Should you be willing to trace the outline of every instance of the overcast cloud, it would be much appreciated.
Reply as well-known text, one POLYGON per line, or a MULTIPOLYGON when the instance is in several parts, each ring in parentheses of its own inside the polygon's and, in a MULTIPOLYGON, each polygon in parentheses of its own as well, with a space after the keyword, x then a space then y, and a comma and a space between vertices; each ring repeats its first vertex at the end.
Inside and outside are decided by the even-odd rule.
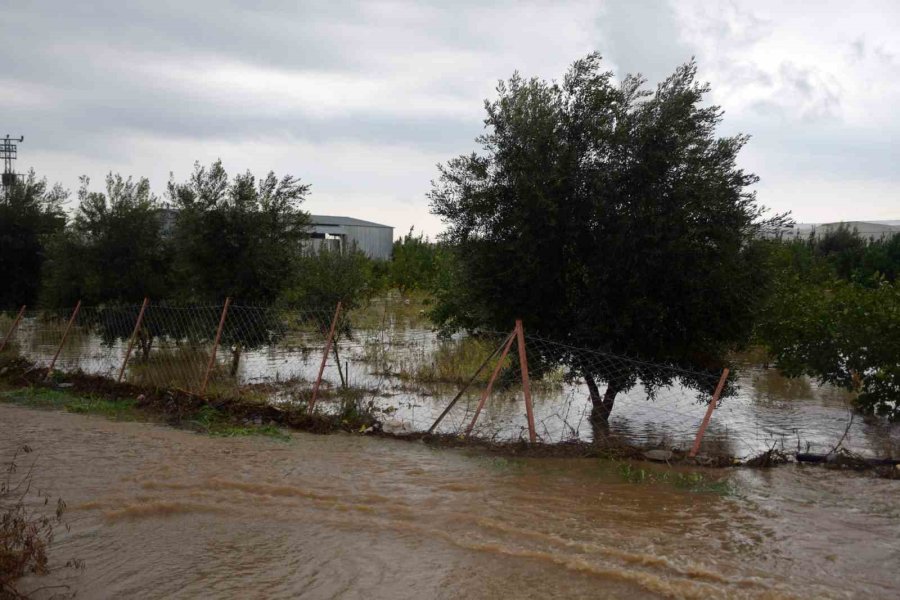
POLYGON ((482 130, 483 100, 491 96, 498 80, 518 70, 524 75, 559 79, 571 61, 598 49, 616 74, 640 71, 654 83, 694 55, 702 77, 712 83, 712 100, 726 111, 721 133, 745 132, 754 136, 742 155, 742 166, 760 175, 759 200, 778 211, 792 210, 798 222, 900 218, 900 177, 897 166, 900 125, 900 4, 893 2, 688 1, 416 2, 63 1, 55 2, 0 0, 0 94, 0 134, 25 135, 17 170, 31 169, 74 190, 79 175, 88 174, 98 186, 107 171, 149 178, 160 195, 170 174, 184 179, 196 159, 206 164, 220 157, 229 171, 293 173, 314 186, 305 208, 315 213, 348 215, 393 225, 398 236, 412 225, 434 236, 442 224, 429 214, 425 196, 436 173, 435 164, 477 148, 474 139, 482 130))

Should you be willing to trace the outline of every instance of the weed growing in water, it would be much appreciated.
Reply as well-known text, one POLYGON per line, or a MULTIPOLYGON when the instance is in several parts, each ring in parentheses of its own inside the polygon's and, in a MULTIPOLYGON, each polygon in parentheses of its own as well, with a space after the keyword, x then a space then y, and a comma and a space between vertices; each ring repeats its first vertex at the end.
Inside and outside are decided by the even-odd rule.
POLYGON ((619 463, 618 470, 623 480, 629 483, 638 484, 648 483, 653 484, 669 484, 679 489, 700 493, 710 493, 722 495, 729 495, 733 493, 731 484, 725 480, 711 480, 701 473, 697 472, 683 472, 671 470, 661 471, 635 466, 629 463, 619 463))
MULTIPOLYGON (((62 519, 67 506, 62 499, 57 499, 54 510, 50 513, 51 497, 45 494, 32 492, 33 463, 23 475, 18 474, 17 460, 21 454, 26 454, 32 451, 29 446, 25 445, 17 449, 9 462, 4 464, 5 477, 0 482, 0 598, 24 598, 28 595, 17 588, 17 581, 27 574, 44 575, 50 572, 48 552, 54 538, 54 529, 60 526, 69 527, 62 519)), ((83 568, 83 562, 71 559, 63 566, 74 568, 83 568)), ((42 589, 48 590, 52 588, 67 590, 67 586, 50 586, 42 589)), ((72 597, 68 594, 54 594, 55 598, 72 597)))
POLYGON ((260 435, 283 441, 290 441, 290 435, 280 428, 271 424, 266 425, 253 423, 237 424, 221 411, 210 405, 205 405, 187 420, 188 423, 206 434, 217 437, 241 437, 255 435, 260 435))

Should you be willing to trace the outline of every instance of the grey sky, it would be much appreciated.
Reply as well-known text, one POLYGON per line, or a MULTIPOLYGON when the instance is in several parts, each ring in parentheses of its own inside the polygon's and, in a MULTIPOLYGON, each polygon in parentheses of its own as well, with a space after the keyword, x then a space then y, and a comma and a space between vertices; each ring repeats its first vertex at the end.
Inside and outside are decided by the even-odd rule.
POLYGON ((394 225, 398 235, 413 225, 431 235, 441 231, 440 221, 429 215, 425 196, 438 163, 477 148, 474 139, 482 130, 483 100, 492 96, 496 82, 518 70, 524 75, 558 79, 572 60, 598 49, 616 74, 640 71, 654 83, 694 55, 702 78, 711 81, 714 101, 726 110, 722 133, 746 132, 754 136, 742 155, 741 166, 760 175, 759 199, 774 210, 792 210, 798 222, 900 218, 900 175, 897 170, 900 118, 894 108, 900 101, 900 4, 893 2, 771 1, 736 2, 639 0, 566 2, 311 2, 135 1, 55 2, 0 0, 0 37, 5 45, 0 60, 0 134, 26 135, 18 163, 74 190, 79 175, 88 174, 98 187, 106 171, 148 177, 159 194, 171 172, 183 179, 197 160, 206 163, 221 157, 229 171, 293 173, 314 186, 306 209, 318 213, 348 215, 394 225))

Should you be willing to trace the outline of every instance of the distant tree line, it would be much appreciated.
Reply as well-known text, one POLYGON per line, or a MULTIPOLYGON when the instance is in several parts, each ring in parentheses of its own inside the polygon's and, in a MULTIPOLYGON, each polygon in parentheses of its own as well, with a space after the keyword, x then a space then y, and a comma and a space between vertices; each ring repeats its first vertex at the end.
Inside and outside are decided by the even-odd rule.
POLYGON ((430 289, 434 277, 436 245, 412 231, 394 245, 395 260, 386 263, 372 260, 353 247, 336 250, 304 243, 309 235, 309 215, 301 208, 311 187, 290 174, 279 178, 272 172, 259 180, 249 172, 230 177, 219 161, 205 167, 197 164, 185 182, 169 181, 163 200, 152 193, 148 179, 109 174, 99 191, 86 176, 81 178, 73 213, 67 216, 63 205, 70 195, 58 185, 52 187, 32 172, 0 196, 0 306, 6 310, 24 304, 51 308, 72 306, 79 300, 90 306, 137 304, 146 296, 157 302, 218 304, 228 296, 245 305, 284 305, 322 308, 334 306, 340 299, 349 309, 388 287, 396 287, 403 293, 430 289))
MULTIPOLYGON (((89 314, 106 343, 130 336, 142 298, 148 297, 156 304, 195 304, 219 306, 229 296, 238 305, 230 311, 241 326, 225 329, 222 344, 231 350, 233 374, 244 350, 274 343, 281 334, 277 313, 264 307, 285 307, 314 313, 324 329, 338 300, 349 311, 388 287, 398 287, 403 294, 429 289, 433 278, 435 245, 411 232, 395 244, 395 262, 371 260, 355 247, 336 249, 308 244, 310 217, 302 208, 310 187, 291 175, 280 177, 271 172, 259 180, 249 172, 230 177, 219 161, 205 167, 197 164, 185 182, 169 181, 164 200, 153 194, 148 179, 109 174, 101 191, 86 177, 81 178, 71 216, 62 208, 69 194, 59 186, 52 187, 32 173, 0 194, 0 305, 3 310, 18 307, 71 308, 77 301, 97 309, 89 314)), ((140 355, 146 360, 155 340, 166 336, 178 339, 207 340, 216 332, 217 311, 196 311, 188 322, 167 310, 148 313, 137 338, 140 355)))

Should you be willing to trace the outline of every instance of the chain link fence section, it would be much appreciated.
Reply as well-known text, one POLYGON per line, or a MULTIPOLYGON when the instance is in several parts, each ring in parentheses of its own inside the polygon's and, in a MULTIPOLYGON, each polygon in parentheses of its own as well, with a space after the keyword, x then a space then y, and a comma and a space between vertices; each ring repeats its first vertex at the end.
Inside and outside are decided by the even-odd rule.
MULTIPOLYGON (((427 432, 446 410, 434 433, 491 443, 519 442, 529 438, 518 352, 515 341, 499 365, 497 379, 474 425, 472 421, 510 332, 490 332, 442 337, 432 330, 417 308, 399 298, 383 298, 366 306, 335 314, 335 307, 296 309, 230 304, 223 320, 223 305, 184 306, 149 303, 134 334, 142 306, 80 307, 66 335, 73 310, 27 310, 2 353, 19 355, 46 370, 59 352, 53 370, 118 379, 144 387, 202 393, 211 396, 238 396, 278 405, 309 406, 321 370, 315 410, 331 413, 353 410, 373 412, 387 432, 407 434, 427 432), (334 324, 332 345, 326 344, 334 324)), ((544 444, 586 444, 689 451, 722 373, 685 370, 564 343, 525 333, 537 441, 544 444), (612 381, 619 386, 609 421, 596 418, 595 401, 612 381), (593 375, 598 390, 593 399, 585 374, 593 375)), ((871 443, 871 425, 860 418, 853 420, 847 402, 824 400, 812 407, 787 400, 765 400, 759 371, 745 371, 729 379, 703 439, 701 454, 747 458, 769 449, 826 451, 840 442, 858 452, 885 456, 885 446, 871 443)), ((0 312, 0 336, 5 336, 15 322, 17 311, 0 312)), ((895 450, 897 440, 888 435, 887 446, 895 450)))

